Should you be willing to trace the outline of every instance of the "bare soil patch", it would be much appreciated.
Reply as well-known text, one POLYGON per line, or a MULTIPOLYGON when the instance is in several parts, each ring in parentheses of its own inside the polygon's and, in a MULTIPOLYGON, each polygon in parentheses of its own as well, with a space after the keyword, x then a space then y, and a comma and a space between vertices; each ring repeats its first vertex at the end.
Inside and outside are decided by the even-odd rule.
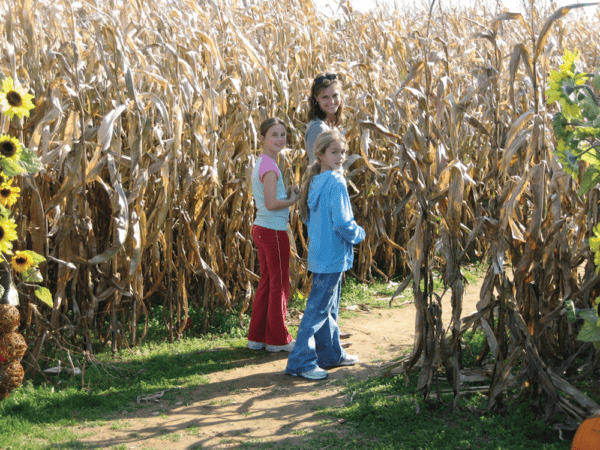
MULTIPOLYGON (((164 400, 132 413, 125 413, 108 419, 106 424, 98 427, 77 426, 82 438, 77 440, 88 447, 106 448, 119 445, 134 449, 152 449, 233 448, 244 442, 276 442, 310 433, 319 427, 332 426, 314 413, 320 408, 342 406, 351 399, 342 393, 344 377, 364 378, 380 374, 380 365, 397 358, 412 347, 414 338, 415 308, 413 303, 400 308, 389 309, 383 300, 381 308, 373 308, 369 311, 362 310, 350 318, 340 319, 340 329, 353 333, 348 353, 359 355, 360 363, 355 366, 331 369, 327 380, 316 382, 286 375, 287 353, 264 353, 264 358, 240 360, 234 369, 210 374, 208 384, 200 386, 184 398, 176 401, 164 400)), ((463 304, 463 316, 473 312, 479 297, 480 285, 467 286, 463 304)), ((447 294, 443 304, 443 319, 445 324, 450 323, 451 313, 450 298, 447 294)))

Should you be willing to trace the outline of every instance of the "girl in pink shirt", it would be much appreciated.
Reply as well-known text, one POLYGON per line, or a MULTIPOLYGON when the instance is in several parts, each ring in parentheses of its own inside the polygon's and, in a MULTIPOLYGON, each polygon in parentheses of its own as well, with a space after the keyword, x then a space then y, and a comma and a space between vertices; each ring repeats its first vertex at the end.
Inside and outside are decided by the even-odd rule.
POLYGON ((285 146, 287 129, 284 122, 277 118, 269 118, 260 125, 260 139, 262 146, 262 152, 257 161, 252 174, 252 187, 257 213, 252 230, 252 235, 257 247, 261 277, 255 295, 248 337, 248 348, 255 350, 265 348, 269 352, 292 351, 294 342, 285 324, 289 291, 289 265, 290 247, 287 231, 290 207, 300 199, 300 189, 297 185, 286 188, 276 161, 279 153, 285 146))

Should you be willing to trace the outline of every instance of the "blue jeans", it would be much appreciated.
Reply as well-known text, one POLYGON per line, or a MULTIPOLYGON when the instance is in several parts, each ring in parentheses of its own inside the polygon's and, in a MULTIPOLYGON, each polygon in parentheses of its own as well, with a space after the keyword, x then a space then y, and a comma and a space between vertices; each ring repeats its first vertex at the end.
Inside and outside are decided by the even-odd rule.
POLYGON ((289 356, 286 372, 292 374, 298 374, 315 369, 317 366, 324 368, 335 366, 346 358, 346 354, 340 345, 339 330, 337 322, 340 304, 341 292, 342 272, 326 274, 313 273, 313 283, 311 292, 307 302, 307 306, 297 334, 296 343, 293 350, 289 356))

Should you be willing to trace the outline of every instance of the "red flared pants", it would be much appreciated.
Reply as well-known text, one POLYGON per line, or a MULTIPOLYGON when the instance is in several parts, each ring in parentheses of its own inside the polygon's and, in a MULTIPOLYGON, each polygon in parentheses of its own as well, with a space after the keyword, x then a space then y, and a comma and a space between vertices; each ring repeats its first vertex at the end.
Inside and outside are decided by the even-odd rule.
POLYGON ((285 320, 289 295, 289 268, 290 246, 287 232, 269 229, 253 224, 252 234, 258 250, 260 270, 260 280, 255 294, 248 337, 249 341, 261 342, 267 345, 285 345, 293 340, 289 333, 285 324, 285 320))

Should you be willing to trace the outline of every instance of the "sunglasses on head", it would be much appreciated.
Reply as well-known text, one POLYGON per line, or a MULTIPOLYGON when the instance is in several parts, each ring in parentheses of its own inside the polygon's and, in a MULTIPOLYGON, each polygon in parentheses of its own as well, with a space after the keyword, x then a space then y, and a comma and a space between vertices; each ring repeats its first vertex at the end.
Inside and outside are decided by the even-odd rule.
POLYGON ((335 74, 327 74, 316 77, 314 80, 314 83, 318 84, 323 82, 326 80, 332 81, 337 79, 337 75, 335 74))

